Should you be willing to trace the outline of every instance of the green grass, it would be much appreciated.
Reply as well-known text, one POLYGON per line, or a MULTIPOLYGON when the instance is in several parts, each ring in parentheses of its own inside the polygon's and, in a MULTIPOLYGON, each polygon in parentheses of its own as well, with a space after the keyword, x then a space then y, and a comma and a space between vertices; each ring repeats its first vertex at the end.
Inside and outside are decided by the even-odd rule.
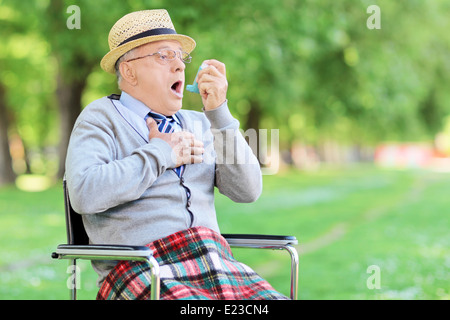
MULTIPOLYGON (((299 241, 300 266, 299 299, 450 299, 450 249, 448 196, 450 192, 450 174, 425 171, 391 171, 368 167, 356 167, 343 170, 325 170, 309 173, 291 171, 272 176, 264 176, 264 193, 255 204, 237 204, 218 194, 216 204, 221 231, 225 233, 258 233, 295 235, 299 241), (371 265, 379 268, 380 288, 368 289, 367 282, 372 273, 367 271, 371 265)), ((66 261, 53 261, 49 256, 57 244, 66 242, 61 186, 56 186, 41 192, 26 192, 10 187, 0 189, 1 222, 0 227, 0 299, 68 299, 66 261)), ((287 252, 255 249, 234 249, 235 256, 252 267, 282 293, 289 294, 289 256, 287 252)), ((94 299, 97 291, 95 285, 96 275, 87 261, 80 261, 82 286, 79 295, 79 299, 94 299)))

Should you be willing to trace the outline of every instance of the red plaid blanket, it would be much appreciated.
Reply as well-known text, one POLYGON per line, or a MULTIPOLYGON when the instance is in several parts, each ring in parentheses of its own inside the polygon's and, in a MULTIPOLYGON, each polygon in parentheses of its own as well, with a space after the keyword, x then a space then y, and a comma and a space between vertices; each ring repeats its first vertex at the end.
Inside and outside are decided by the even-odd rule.
MULTIPOLYGON (((160 299, 214 299, 227 300, 250 299, 254 300, 271 299, 288 299, 285 296, 275 291, 271 285, 247 266, 235 260, 228 244, 222 236, 211 230, 203 227, 195 227, 174 234, 147 245, 152 249, 155 258, 160 266, 161 289, 160 294, 160 299)), ((121 261, 108 275, 98 293, 97 299, 149 299, 151 287, 150 268, 146 262, 137 262, 121 261)))

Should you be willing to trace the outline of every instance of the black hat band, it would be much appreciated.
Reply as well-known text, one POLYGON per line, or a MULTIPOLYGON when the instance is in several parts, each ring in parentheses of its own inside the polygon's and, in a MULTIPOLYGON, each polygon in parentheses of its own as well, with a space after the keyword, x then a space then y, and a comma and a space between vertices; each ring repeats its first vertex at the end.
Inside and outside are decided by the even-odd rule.
POLYGON ((137 34, 133 36, 128 38, 119 44, 118 47, 128 42, 142 38, 150 36, 162 35, 167 34, 177 34, 175 30, 168 28, 155 28, 157 29, 148 30, 137 34))

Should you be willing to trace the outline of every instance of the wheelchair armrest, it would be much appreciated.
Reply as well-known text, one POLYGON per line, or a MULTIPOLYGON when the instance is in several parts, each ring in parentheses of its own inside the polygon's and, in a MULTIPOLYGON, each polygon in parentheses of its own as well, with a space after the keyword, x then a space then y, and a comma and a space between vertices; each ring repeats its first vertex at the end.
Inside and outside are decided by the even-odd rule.
POLYGON ((73 245, 63 244, 57 246, 56 252, 52 252, 52 258, 57 259, 78 259, 101 260, 129 260, 140 261, 149 260, 152 256, 152 252, 148 247, 142 246, 112 245, 73 245))
POLYGON ((297 245, 298 242, 295 236, 266 235, 252 234, 222 234, 231 247, 251 248, 272 249, 283 249, 289 252, 291 259, 291 291, 290 295, 291 299, 297 299, 298 281, 298 270, 299 260, 297 250, 293 245, 297 245))
POLYGON ((284 248, 287 246, 299 244, 295 236, 274 235, 247 234, 246 234, 221 234, 226 239, 230 246, 239 247, 262 248, 284 248))

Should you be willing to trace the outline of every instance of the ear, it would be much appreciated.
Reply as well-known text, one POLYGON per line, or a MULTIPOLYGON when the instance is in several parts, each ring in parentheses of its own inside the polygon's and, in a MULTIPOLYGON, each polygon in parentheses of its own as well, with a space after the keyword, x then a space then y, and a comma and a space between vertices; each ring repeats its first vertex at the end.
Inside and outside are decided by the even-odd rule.
POLYGON ((126 62, 122 62, 119 66, 119 70, 121 74, 123 80, 127 82, 128 84, 132 86, 136 86, 137 84, 137 78, 136 71, 132 63, 126 62))

